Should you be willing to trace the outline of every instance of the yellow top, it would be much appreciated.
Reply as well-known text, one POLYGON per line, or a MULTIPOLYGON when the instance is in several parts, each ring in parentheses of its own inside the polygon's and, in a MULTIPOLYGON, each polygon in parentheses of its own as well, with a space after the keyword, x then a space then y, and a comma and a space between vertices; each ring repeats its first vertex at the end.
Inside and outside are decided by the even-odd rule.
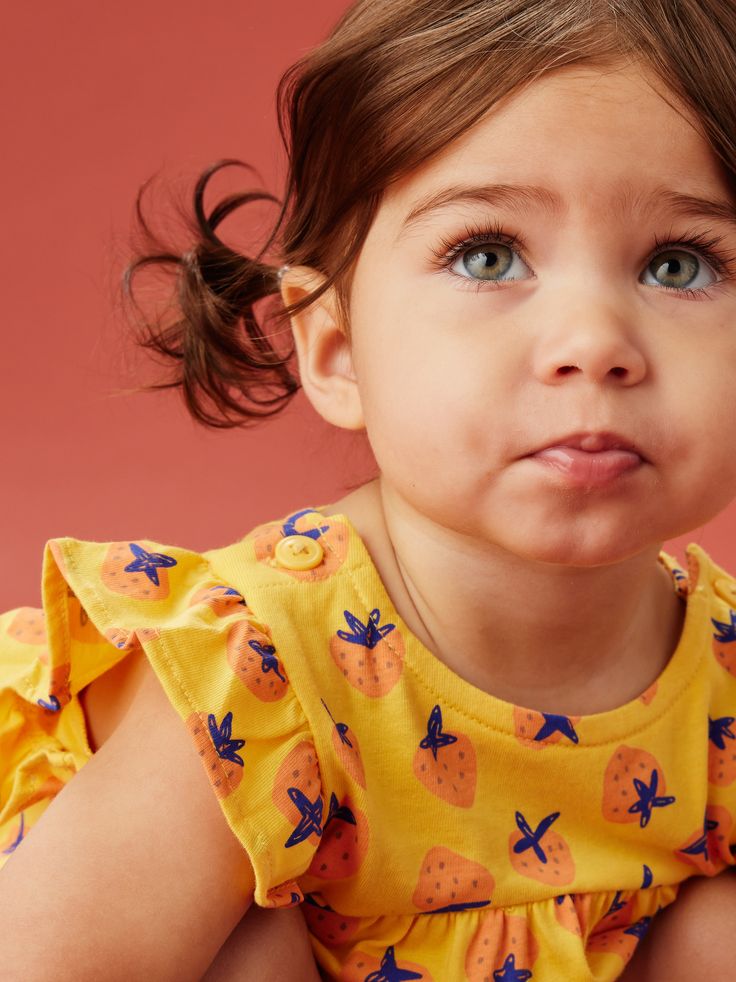
POLYGON ((60 538, 47 543, 43 569, 43 612, 23 607, 0 616, 0 853, 8 857, 49 802, 91 755, 77 693, 141 644, 200 754, 226 819, 250 857, 256 876, 255 902, 268 908, 303 903, 317 960, 328 977, 375 982, 405 980, 611 980, 618 977, 656 912, 676 899, 678 884, 692 875, 713 876, 736 863, 736 582, 694 544, 687 548, 688 575, 666 553, 659 555, 687 609, 680 643, 658 679, 641 696, 611 711, 577 717, 540 713, 498 699, 461 679, 422 645, 396 612, 362 541, 345 517, 305 508, 282 521, 259 526, 238 544, 201 554, 148 541, 96 543, 60 538))

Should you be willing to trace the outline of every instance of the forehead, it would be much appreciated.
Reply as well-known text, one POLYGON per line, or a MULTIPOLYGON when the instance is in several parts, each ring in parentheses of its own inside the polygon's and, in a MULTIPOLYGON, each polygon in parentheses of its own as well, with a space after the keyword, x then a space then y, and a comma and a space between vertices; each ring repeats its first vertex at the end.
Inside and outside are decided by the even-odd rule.
POLYGON ((542 210, 558 219, 577 205, 608 212, 616 205, 623 216, 665 189, 729 200, 724 168, 701 132, 698 119, 669 92, 663 97, 664 84, 645 67, 630 62, 611 67, 573 66, 551 72, 498 103, 474 126, 432 159, 391 186, 383 198, 382 221, 403 221, 431 198, 452 185, 525 184, 546 188, 542 194, 517 196, 517 207, 542 210))

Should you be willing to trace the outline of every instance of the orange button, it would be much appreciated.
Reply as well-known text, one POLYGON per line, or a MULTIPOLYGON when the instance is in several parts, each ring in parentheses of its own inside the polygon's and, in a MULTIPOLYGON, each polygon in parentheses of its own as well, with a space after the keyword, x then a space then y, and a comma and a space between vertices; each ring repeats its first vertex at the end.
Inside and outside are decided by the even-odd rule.
POLYGON ((276 546, 274 554, 277 565, 290 570, 301 571, 312 569, 321 563, 324 557, 324 551, 322 547, 316 540, 304 535, 291 535, 280 540, 276 546))

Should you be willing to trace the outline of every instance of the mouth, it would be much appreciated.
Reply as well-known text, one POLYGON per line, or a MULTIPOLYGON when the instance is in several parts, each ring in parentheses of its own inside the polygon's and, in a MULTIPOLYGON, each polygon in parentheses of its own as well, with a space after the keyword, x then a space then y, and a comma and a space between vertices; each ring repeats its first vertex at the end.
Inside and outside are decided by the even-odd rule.
POLYGON ((647 460, 633 442, 624 436, 610 432, 579 432, 561 437, 526 456, 532 460, 538 462, 550 470, 568 486, 589 488, 607 485, 626 474, 637 471, 647 460))
POLYGON ((578 432, 555 439, 533 453, 540 453, 549 449, 560 448, 569 448, 592 454, 603 453, 610 451, 624 451, 637 454, 642 460, 646 459, 633 441, 626 437, 613 432, 607 431, 603 432, 578 432))

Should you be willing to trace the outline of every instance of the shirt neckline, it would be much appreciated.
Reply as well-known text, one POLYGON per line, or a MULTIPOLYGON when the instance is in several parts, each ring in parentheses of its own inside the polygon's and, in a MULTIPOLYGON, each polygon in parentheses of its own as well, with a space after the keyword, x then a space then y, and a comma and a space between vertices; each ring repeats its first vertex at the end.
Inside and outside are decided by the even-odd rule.
MULTIPOLYGON (((658 559, 673 578, 673 587, 687 603, 680 638, 674 652, 654 682, 642 693, 625 703, 603 712, 558 718, 573 720, 578 742, 563 740, 555 745, 572 747, 591 746, 630 737, 662 716, 687 688, 698 671, 710 641, 709 605, 702 582, 709 582, 710 561, 706 553, 694 543, 689 543, 685 554, 695 556, 701 570, 700 583, 692 592, 685 594, 687 576, 674 558, 662 550, 658 559)), ((380 622, 394 624, 401 633, 405 648, 405 666, 419 685, 429 691, 432 697, 461 714, 474 719, 487 727, 517 738, 516 719, 519 713, 535 713, 542 720, 549 715, 509 702, 478 687, 463 678, 431 652, 411 630, 396 609, 363 540, 348 517, 342 513, 323 514, 319 508, 313 510, 324 522, 341 521, 349 531, 349 545, 344 570, 350 577, 359 602, 366 615, 377 607, 380 611, 380 622)))

